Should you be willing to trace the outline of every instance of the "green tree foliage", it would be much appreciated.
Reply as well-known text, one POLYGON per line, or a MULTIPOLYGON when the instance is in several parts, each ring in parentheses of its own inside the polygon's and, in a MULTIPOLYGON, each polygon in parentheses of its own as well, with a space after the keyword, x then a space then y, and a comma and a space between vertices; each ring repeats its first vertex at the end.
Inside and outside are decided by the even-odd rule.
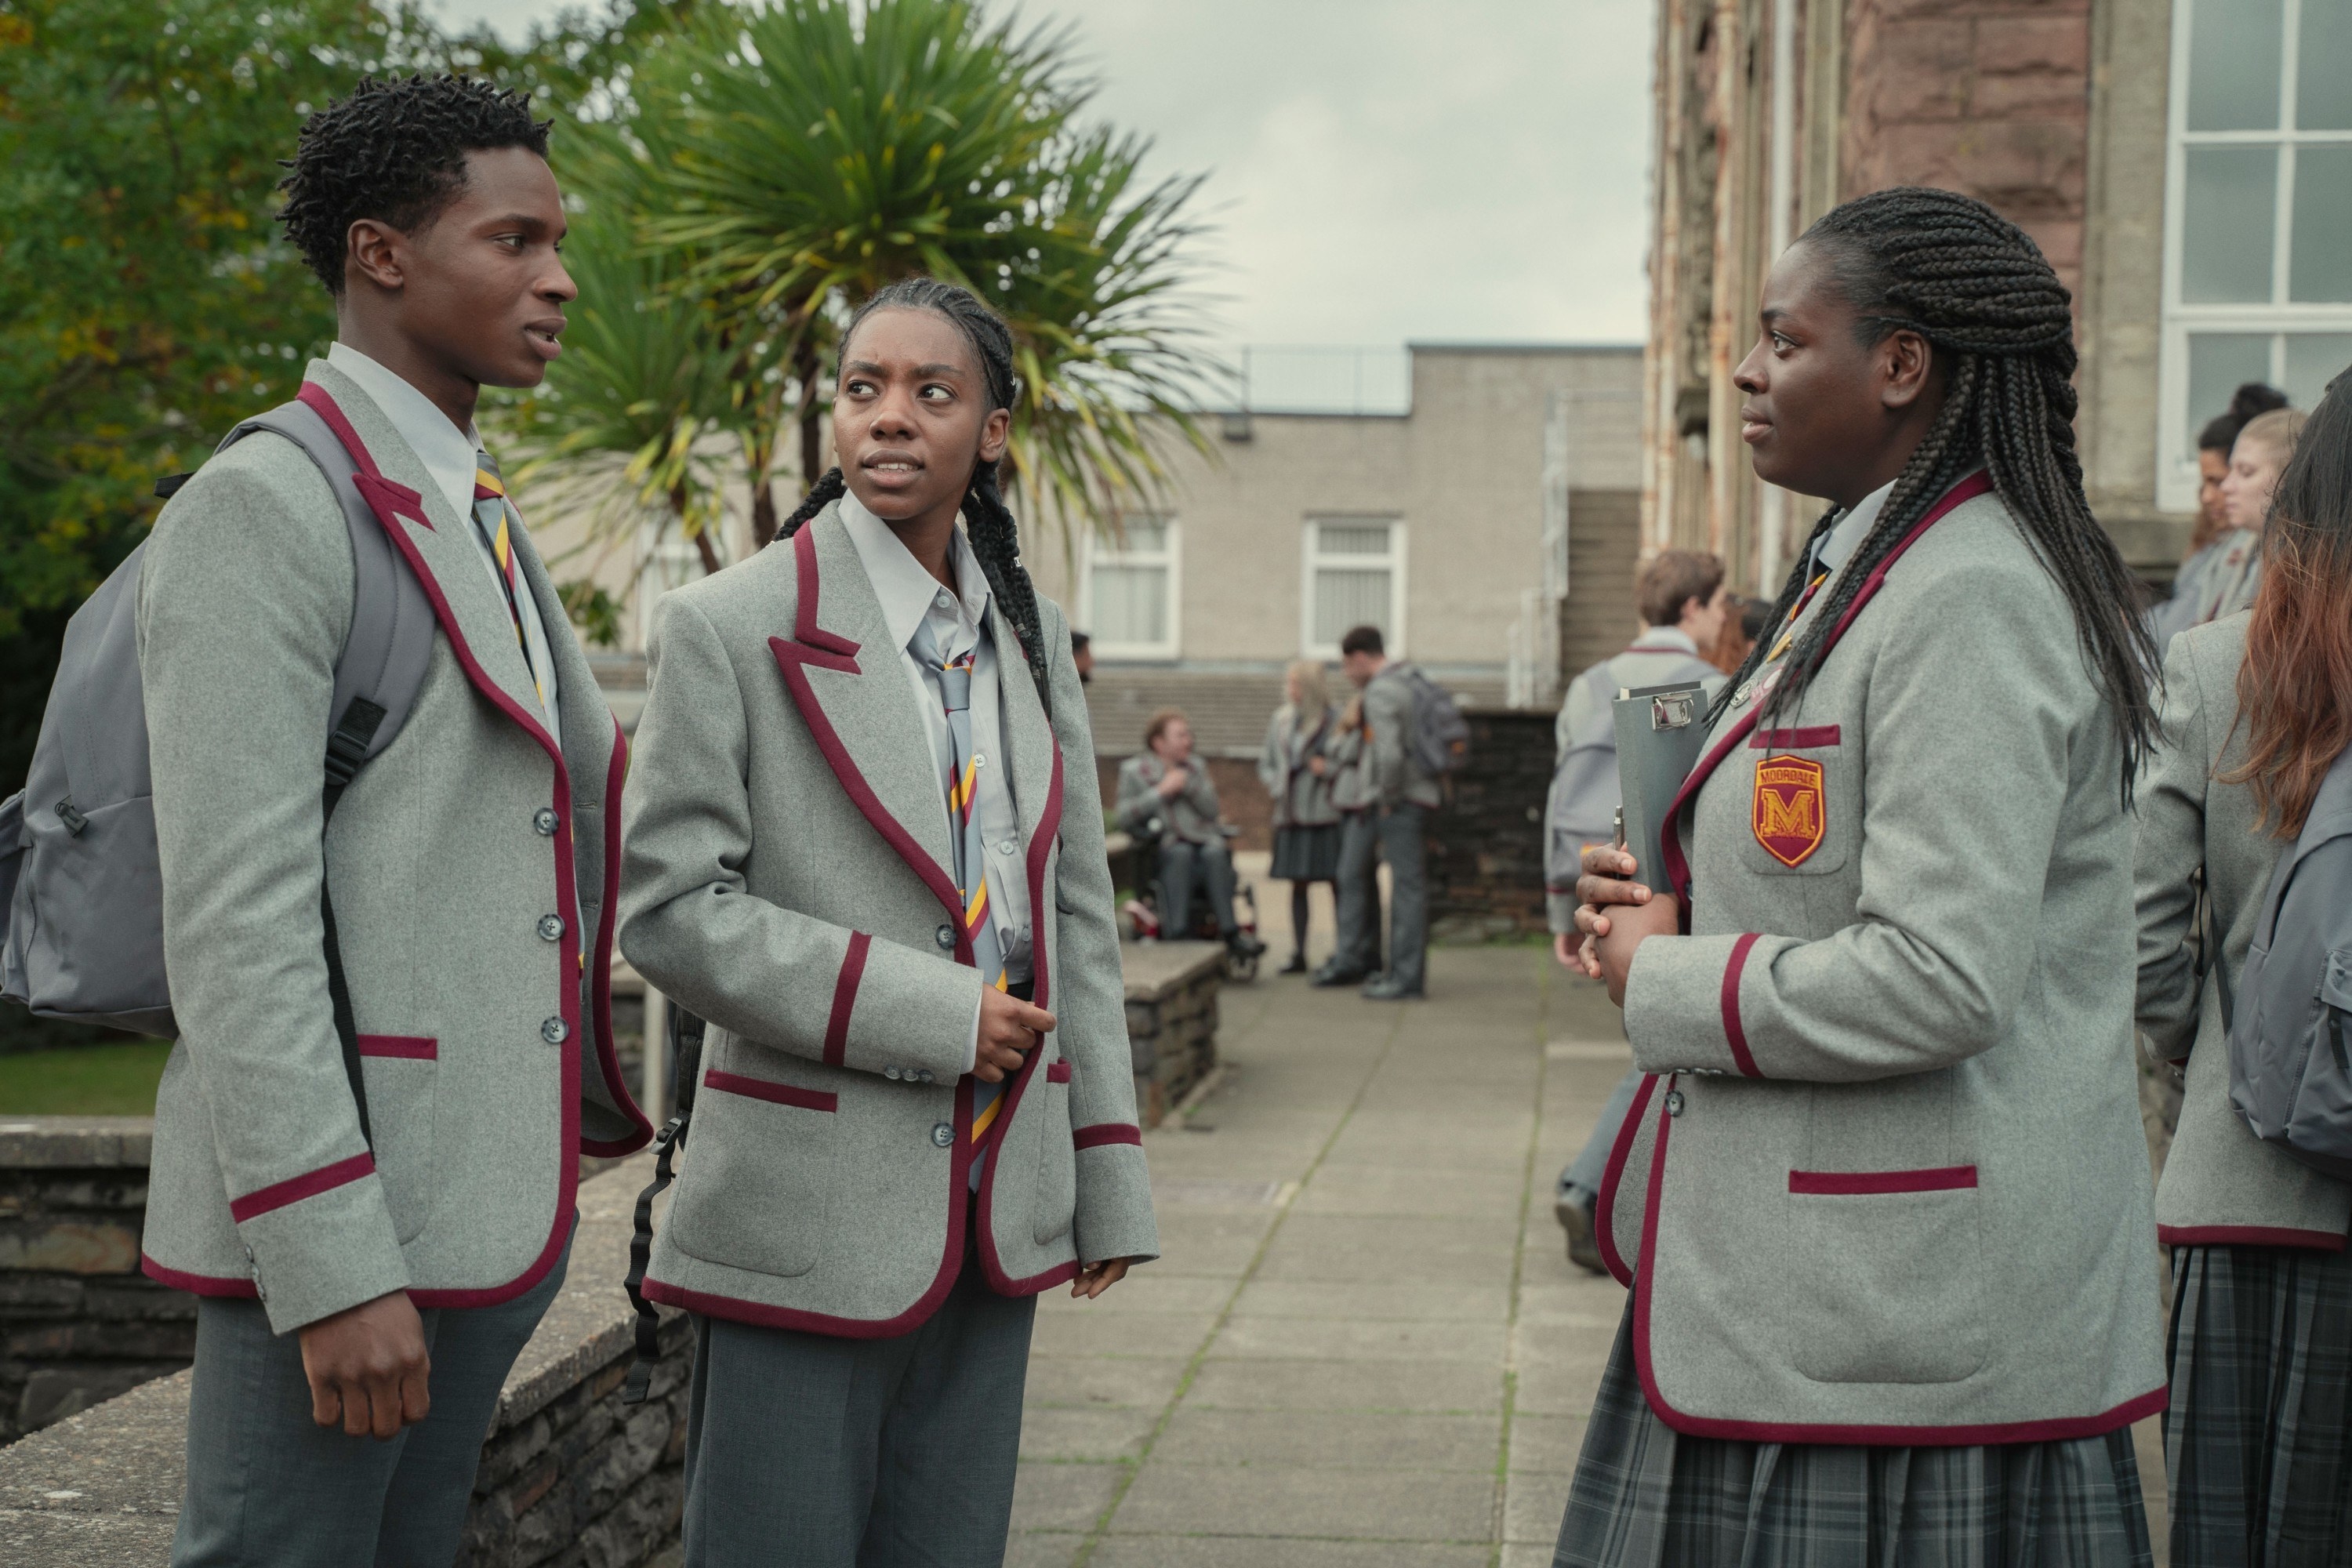
MULTIPOLYGON (((995 305, 1013 327, 1024 390, 1009 458, 1027 513, 1102 524, 1154 491, 1165 473, 1148 423, 1155 417, 1206 451, 1192 413, 1199 388, 1215 379, 1185 292, 1193 178, 1146 182, 1139 171, 1149 143, 1082 121, 1093 87, 1072 67, 1069 34, 986 16, 964 0, 775 0, 759 8, 707 5, 683 32, 635 60, 619 111, 620 152, 566 174, 597 211, 627 210, 640 253, 667 264, 672 295, 699 299, 700 374, 722 374, 733 387, 728 416, 753 466, 755 538, 772 534, 776 512, 765 481, 783 429, 797 426, 803 479, 819 471, 828 360, 850 310, 888 282, 919 272, 966 283, 995 305)), ((640 405, 685 411, 673 391, 649 387, 640 405)), ((551 378, 551 398, 568 397, 567 355, 551 378)))

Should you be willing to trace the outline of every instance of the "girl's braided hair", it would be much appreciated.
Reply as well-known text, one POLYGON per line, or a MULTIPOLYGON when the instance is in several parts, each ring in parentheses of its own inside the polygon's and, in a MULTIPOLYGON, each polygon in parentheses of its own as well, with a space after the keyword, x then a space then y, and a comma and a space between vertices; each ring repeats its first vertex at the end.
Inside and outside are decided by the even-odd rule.
MULTIPOLYGON (((976 462, 961 508, 969 540, 1000 610, 1009 618, 1048 713, 1050 660, 1045 650, 1040 605, 1032 582, 1021 562, 1017 524, 1003 498, 997 464, 976 462)), ((925 276, 895 281, 871 297, 855 312, 841 340, 845 349, 859 324, 877 310, 898 309, 930 310, 956 326, 972 347, 985 375, 989 412, 1014 406, 1020 385, 1013 369, 1012 335, 1004 321, 968 289, 925 276)), ((847 490, 840 468, 829 469, 778 530, 778 540, 789 538, 847 490)))
MULTIPOLYGON (((2108 703, 2121 748, 2125 803, 2155 732, 2150 688, 2155 646, 2137 609, 2137 584, 2086 501, 2072 424, 2077 408, 2071 297, 2030 237, 1979 201, 1944 190, 1903 186, 1845 202, 1815 223, 1798 241, 1821 255, 1855 312, 1862 342, 1873 346, 1900 329, 1916 332, 1931 345, 1947 375, 1945 405, 1901 472, 1874 524, 1837 578, 1764 706, 1768 717, 1795 700, 1822 664, 1830 635, 1866 579, 1950 486, 1979 468, 1987 470, 1998 494, 2071 605, 2084 655, 2108 703)), ((1803 594, 1810 538, 1765 624, 1780 625, 1803 594)), ((1718 711, 1766 661, 1770 645, 1760 639, 1718 702, 1718 711)), ((1825 533, 1838 515, 1833 509, 1816 524, 1813 540, 1825 533)))

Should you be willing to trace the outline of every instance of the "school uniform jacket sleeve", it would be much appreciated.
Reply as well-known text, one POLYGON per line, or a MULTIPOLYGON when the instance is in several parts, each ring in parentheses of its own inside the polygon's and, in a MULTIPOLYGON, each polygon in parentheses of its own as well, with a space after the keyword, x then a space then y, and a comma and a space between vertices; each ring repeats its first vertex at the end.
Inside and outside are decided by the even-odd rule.
POLYGON ((1052 976, 1050 999, 1061 1052, 1072 1064, 1068 1119, 1077 1151, 1077 1195, 1073 1235, 1079 1259, 1087 1265, 1115 1258, 1149 1259, 1160 1254, 1135 1098, 1131 1050, 1127 1033, 1122 963, 1096 773, 1088 712, 1058 608, 1042 601, 1045 643, 1057 650, 1049 674, 1055 730, 1064 757, 1081 761, 1064 769, 1065 801, 1055 890, 1058 972, 1052 976))
MULTIPOLYGON (((836 994, 856 932, 748 893, 745 868, 753 849, 745 704, 723 642, 701 609, 680 596, 664 598, 648 647, 649 684, 626 795, 620 945, 639 972, 667 996, 721 1028, 797 1055, 825 1061, 836 994)), ((867 1072, 926 1070, 950 1081, 970 1068, 981 979, 976 969, 876 936, 866 941, 856 1008, 849 1010, 835 1061, 867 1072)))
POLYGON ((1120 826, 1131 834, 1142 835, 1152 816, 1167 817, 1167 803, 1160 798, 1154 785, 1144 778, 1141 757, 1129 757, 1119 766, 1115 809, 1116 818, 1120 826))
POLYGON ((2186 644, 2175 639, 2166 656, 2161 717, 2163 740, 2140 786, 2137 828, 2135 887, 2138 936, 2137 1022, 2163 1058, 2178 1062, 2189 1058, 2197 1031, 2199 987, 2189 934, 2195 902, 2191 878, 2204 863, 2206 794, 2218 752, 2210 722, 2212 705, 2201 687, 2196 662, 2186 644))
POLYGON ((140 659, 151 745, 165 952, 177 1021, 208 1111, 237 1237, 251 1258, 273 1331, 284 1332, 409 1285, 408 1273, 359 1119, 329 1003, 321 913, 324 756, 337 657, 349 629, 355 574, 338 502, 306 458, 275 437, 254 437, 194 478, 148 542, 139 599, 140 659))
MULTIPOLYGON (((1773 724, 1803 726, 1835 719, 1851 729, 1841 750, 1864 758, 1857 919, 1822 941, 1800 941, 1766 931, 1650 939, 1636 952, 1623 1010, 1636 1065, 1650 1073, 1690 1069, 1814 1081, 1859 1081, 1942 1068, 1990 1048, 2005 1037, 2033 971, 2039 908, 2075 768, 2114 765, 2102 748, 2072 745, 2089 698, 2072 616, 2047 574, 2025 552, 1987 558, 1964 611, 1930 616, 1864 616, 1851 637, 1878 638, 1860 711, 1784 713, 1773 724)), ((1702 878, 1692 895, 1702 906, 1708 895, 1702 878)))
POLYGON ((1385 672, 1367 685, 1363 692, 1366 725, 1369 734, 1369 760, 1372 798, 1383 809, 1406 802, 1409 784, 1405 739, 1412 721, 1412 690, 1404 681, 1387 677, 1385 672))

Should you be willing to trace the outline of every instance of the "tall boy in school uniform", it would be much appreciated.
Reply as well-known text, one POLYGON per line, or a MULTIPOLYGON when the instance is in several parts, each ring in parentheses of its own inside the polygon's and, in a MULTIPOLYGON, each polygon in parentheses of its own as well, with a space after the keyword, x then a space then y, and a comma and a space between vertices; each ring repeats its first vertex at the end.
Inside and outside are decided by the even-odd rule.
POLYGON ((361 489, 438 625, 407 721, 323 814, 323 768, 338 660, 354 616, 354 548, 328 479, 291 442, 259 432, 207 463, 163 511, 144 560, 138 615, 173 1000, 181 1032, 159 1089, 144 1268, 200 1298, 184 1503, 173 1554, 175 1567, 450 1563, 499 1388, 565 1274, 579 1153, 626 1153, 650 1134, 614 1062, 607 989, 624 746, 549 579, 471 424, 478 387, 538 384, 576 292, 555 253, 565 216, 527 99, 447 77, 362 85, 307 123, 286 187, 288 233, 337 299, 340 339, 299 394, 352 456, 361 489), (322 891, 331 895, 367 1100, 366 1131, 345 1068, 325 963, 322 891))

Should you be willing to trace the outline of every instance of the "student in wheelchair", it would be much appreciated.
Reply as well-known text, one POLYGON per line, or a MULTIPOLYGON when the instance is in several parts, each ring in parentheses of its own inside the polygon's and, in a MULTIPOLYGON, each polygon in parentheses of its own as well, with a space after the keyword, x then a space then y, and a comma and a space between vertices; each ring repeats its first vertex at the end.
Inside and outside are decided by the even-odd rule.
POLYGON ((1215 788, 1205 767, 1193 755, 1193 733, 1183 711, 1171 708, 1155 712, 1145 730, 1146 751, 1121 763, 1115 809, 1118 825, 1133 836, 1140 855, 1139 886, 1155 888, 1161 931, 1178 936, 1192 932, 1196 891, 1206 898, 1209 924, 1234 961, 1254 965, 1265 945, 1235 919, 1235 877, 1229 840, 1238 830, 1223 824, 1215 788))

